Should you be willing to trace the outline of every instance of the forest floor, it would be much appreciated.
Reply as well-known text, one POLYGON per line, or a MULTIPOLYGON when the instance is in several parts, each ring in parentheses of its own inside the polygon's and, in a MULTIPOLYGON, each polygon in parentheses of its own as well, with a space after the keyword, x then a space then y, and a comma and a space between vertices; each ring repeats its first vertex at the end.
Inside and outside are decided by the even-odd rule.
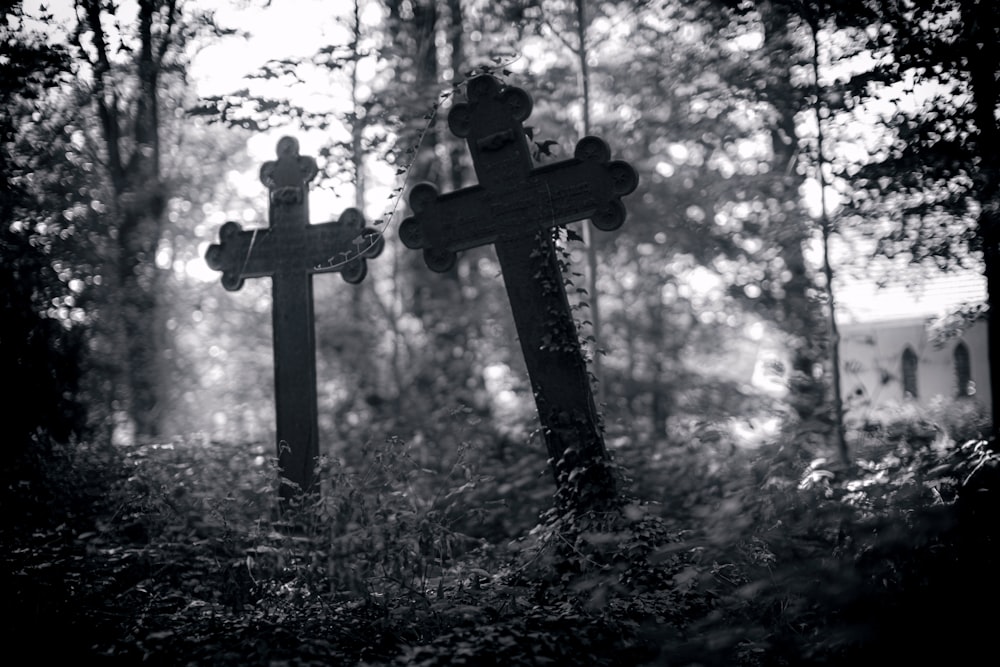
MULTIPOLYGON (((702 478, 692 488, 715 490, 692 496, 680 479, 667 502, 634 499, 599 515, 541 511, 533 523, 496 529, 502 507, 476 513, 483 503, 469 478, 422 503, 416 476, 382 467, 378 484, 352 484, 311 508, 317 522, 294 532, 265 517, 270 490, 246 485, 218 495, 219 469, 180 463, 192 452, 181 447, 139 449, 119 468, 71 457, 46 468, 45 476, 8 483, 0 541, 5 647, 20 647, 21 664, 66 658, 106 665, 789 665, 901 664, 905 659, 967 665, 987 645, 997 616, 981 605, 1000 599, 996 571, 1000 530, 1000 459, 986 441, 915 448, 901 441, 843 471, 817 461, 793 465, 778 449, 758 452, 732 464, 755 472, 735 483, 724 472, 702 478)), ((226 465, 227 473, 242 477, 239 466, 226 465)))

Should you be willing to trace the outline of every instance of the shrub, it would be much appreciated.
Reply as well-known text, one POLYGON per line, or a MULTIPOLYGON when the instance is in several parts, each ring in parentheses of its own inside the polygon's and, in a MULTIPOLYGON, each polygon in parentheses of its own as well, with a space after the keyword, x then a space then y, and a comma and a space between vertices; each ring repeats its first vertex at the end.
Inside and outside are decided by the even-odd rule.
MULTIPOLYGON (((673 447, 650 466, 633 465, 635 495, 607 512, 547 510, 526 521, 528 508, 543 504, 551 487, 542 461, 534 458, 510 475, 511 460, 499 464, 491 442, 465 440, 446 457, 427 459, 427 443, 392 438, 353 450, 349 460, 322 460, 322 490, 303 499, 296 525, 277 520, 275 479, 269 445, 227 445, 194 438, 116 449, 117 463, 107 460, 101 502, 88 508, 90 523, 40 532, 8 556, 15 600, 47 611, 24 615, 25 624, 76 628, 73 645, 125 663, 242 665, 289 664, 446 665, 454 664, 737 665, 831 665, 932 657, 958 661, 990 635, 964 597, 971 591, 994 596, 1000 486, 998 456, 985 441, 914 446, 901 435, 872 448, 851 467, 831 466, 816 442, 800 446, 793 435, 758 449, 673 447)), ((53 475, 82 470, 79 457, 48 468, 53 475)), ((75 455, 98 464, 101 449, 80 445, 75 455)))

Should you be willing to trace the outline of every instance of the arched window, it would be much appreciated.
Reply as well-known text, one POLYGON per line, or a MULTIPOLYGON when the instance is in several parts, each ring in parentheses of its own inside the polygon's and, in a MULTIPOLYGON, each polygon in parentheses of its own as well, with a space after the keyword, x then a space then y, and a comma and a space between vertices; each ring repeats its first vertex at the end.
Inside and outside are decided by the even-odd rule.
POLYGON ((904 397, 914 399, 918 397, 917 377, 918 365, 918 356, 911 347, 907 346, 903 352, 902 357, 902 376, 904 397))
POLYGON ((969 351, 967 345, 963 342, 959 342, 956 346, 953 353, 956 377, 957 381, 957 397, 964 397, 971 396, 973 392, 973 387, 971 375, 971 367, 969 351))

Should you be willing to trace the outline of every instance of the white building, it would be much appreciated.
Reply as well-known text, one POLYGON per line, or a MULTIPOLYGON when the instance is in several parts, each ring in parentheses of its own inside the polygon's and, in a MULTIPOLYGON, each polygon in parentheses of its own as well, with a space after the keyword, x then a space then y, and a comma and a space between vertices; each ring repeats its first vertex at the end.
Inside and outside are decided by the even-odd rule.
POLYGON ((873 282, 856 281, 842 288, 839 297, 838 318, 840 331, 841 389, 847 406, 856 411, 908 405, 927 406, 936 401, 959 399, 976 401, 988 410, 991 394, 989 376, 987 324, 983 317, 963 327, 956 328, 950 336, 940 334, 940 319, 965 305, 985 302, 985 284, 983 276, 973 273, 939 275, 919 289, 895 286, 878 289, 873 282))
POLYGON ((991 391, 988 375, 987 329, 985 320, 981 319, 973 323, 958 336, 942 341, 931 340, 927 318, 906 319, 864 322, 841 326, 841 387, 844 398, 865 397, 877 405, 910 401, 924 406, 935 397, 952 398, 972 397, 989 406, 991 391))

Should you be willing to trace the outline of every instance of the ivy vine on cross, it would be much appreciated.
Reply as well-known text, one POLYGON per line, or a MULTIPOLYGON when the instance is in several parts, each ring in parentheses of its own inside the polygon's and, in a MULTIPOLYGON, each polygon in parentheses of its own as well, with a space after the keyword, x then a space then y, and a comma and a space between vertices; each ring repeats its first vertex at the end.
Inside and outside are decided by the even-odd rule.
POLYGON ((603 501, 614 494, 614 484, 586 367, 549 229, 587 218, 598 228, 609 232, 623 225, 627 212, 620 198, 636 190, 639 176, 629 163, 610 160, 610 149, 604 141, 591 135, 577 142, 573 159, 534 167, 522 122, 532 113, 532 98, 522 89, 504 86, 491 75, 480 75, 467 82, 467 102, 456 104, 448 114, 448 125, 454 135, 466 139, 478 181, 475 185, 441 195, 433 184, 421 183, 412 189, 407 200, 414 214, 402 222, 398 234, 407 247, 421 250, 430 269, 443 273, 454 266, 459 251, 490 244, 495 245, 549 453, 562 498, 577 506, 603 501))

